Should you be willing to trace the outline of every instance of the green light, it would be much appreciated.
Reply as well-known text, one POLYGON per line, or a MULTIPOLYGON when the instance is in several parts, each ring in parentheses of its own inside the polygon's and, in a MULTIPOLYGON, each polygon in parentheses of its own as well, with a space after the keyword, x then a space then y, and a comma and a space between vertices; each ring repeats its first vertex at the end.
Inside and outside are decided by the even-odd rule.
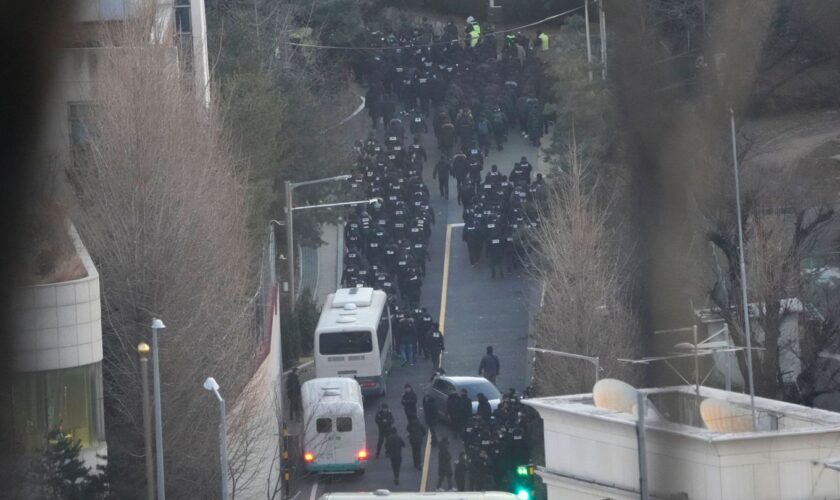
POLYGON ((516 495, 517 499, 522 500, 531 500, 531 495, 530 491, 526 488, 521 488, 516 491, 516 495))
POLYGON ((526 466, 517 466, 516 470, 516 474, 519 476, 525 476, 529 475, 528 472, 528 467, 526 466))

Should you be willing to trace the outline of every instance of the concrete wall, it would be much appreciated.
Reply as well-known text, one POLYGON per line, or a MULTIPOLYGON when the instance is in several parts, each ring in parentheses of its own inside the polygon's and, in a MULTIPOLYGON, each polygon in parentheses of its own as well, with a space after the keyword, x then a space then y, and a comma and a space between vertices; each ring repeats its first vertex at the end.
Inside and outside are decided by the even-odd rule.
MULTIPOLYGON (((840 473, 826 468, 824 462, 839 455, 840 430, 822 428, 813 422, 807 429, 795 421, 787 433, 771 431, 756 433, 740 438, 733 434, 710 434, 704 429, 668 424, 648 428, 646 433, 649 493, 663 497, 684 493, 691 499, 730 500, 788 500, 812 498, 840 498, 840 473)), ((537 407, 544 422, 546 467, 541 473, 549 489, 549 498, 578 499, 635 498, 639 487, 638 446, 634 416, 595 409, 590 405, 571 405, 569 412, 537 407)))
POLYGON ((40 371, 76 367, 99 362, 103 358, 99 275, 89 255, 81 242, 75 229, 71 226, 69 231, 87 272, 87 277, 65 282, 24 287, 16 292, 12 310, 14 358, 13 370, 19 372, 40 371))

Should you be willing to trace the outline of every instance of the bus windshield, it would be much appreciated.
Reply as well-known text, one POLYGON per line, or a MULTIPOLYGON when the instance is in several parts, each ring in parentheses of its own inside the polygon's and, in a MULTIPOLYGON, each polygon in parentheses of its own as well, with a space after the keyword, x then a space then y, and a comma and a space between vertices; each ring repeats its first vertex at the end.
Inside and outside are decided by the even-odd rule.
POLYGON ((320 333, 319 338, 319 350, 321 355, 335 355, 346 354, 367 353, 373 350, 372 336, 370 331, 347 331, 341 332, 320 333))

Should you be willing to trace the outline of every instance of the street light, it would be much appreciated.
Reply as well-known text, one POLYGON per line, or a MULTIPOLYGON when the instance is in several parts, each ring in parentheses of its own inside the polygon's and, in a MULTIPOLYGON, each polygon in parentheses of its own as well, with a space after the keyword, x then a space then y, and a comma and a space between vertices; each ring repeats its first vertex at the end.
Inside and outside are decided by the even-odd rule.
POLYGON ((752 361, 751 337, 749 311, 747 288, 747 280, 745 264, 743 234, 740 193, 739 168, 735 127, 735 117, 733 108, 730 107, 731 140, 732 144, 733 165, 735 180, 737 225, 738 231, 740 274, 743 306, 744 324, 746 341, 748 382, 750 397, 750 402, 753 430, 755 430, 757 423, 754 399, 754 383, 752 361))
POLYGON ((599 381, 600 374, 599 357, 595 356, 589 356, 552 350, 544 349, 540 348, 528 347, 528 350, 535 352, 550 354, 575 359, 579 359, 593 363, 595 370, 595 383, 599 381))
POLYGON ((295 267, 293 233, 293 210, 295 210, 293 203, 293 190, 297 187, 328 182, 346 180, 351 179, 353 175, 345 174, 332 177, 314 180, 297 182, 285 181, 286 215, 287 250, 289 262, 289 283, 291 299, 290 302, 291 310, 294 311, 296 302, 295 291, 295 267))
POLYGON ((163 450, 162 423, 161 410, 161 394, 160 383, 159 360, 158 330, 166 328, 164 324, 159 318, 154 318, 151 325, 152 331, 152 345, 154 388, 155 432, 156 460, 157 476, 157 484, 158 500, 165 500, 165 492, 163 450))
POLYGON ((221 496, 222 500, 226 500, 229 498, 228 489, 228 468, 227 445, 227 439, 226 406, 225 401, 221 396, 219 392, 220 387, 213 377, 208 377, 202 386, 207 390, 213 392, 216 396, 220 404, 220 423, 219 427, 220 453, 220 463, 222 479, 221 488, 221 496))
POLYGON ((141 370, 142 392, 142 409, 144 432, 145 463, 147 487, 147 500, 154 500, 155 496, 155 490, 154 467, 152 455, 153 451, 152 449, 150 403, 148 389, 149 384, 148 377, 148 361, 150 350, 150 346, 144 342, 140 342, 137 347, 137 351, 140 358, 141 370))

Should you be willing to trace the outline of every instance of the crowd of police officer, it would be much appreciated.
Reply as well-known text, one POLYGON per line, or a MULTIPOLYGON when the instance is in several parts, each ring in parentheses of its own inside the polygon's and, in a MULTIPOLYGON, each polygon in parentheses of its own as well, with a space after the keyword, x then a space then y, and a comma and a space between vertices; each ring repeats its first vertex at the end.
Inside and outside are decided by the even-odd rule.
MULTIPOLYGON (((500 53, 496 36, 469 17, 463 42, 451 21, 437 34, 426 21, 414 28, 405 23, 397 30, 372 33, 368 44, 379 49, 366 52, 356 64, 356 75, 367 84, 366 106, 374 129, 364 141, 357 141, 351 182, 353 187, 382 202, 357 207, 347 218, 344 237, 345 247, 342 286, 369 286, 387 292, 395 340, 405 364, 415 365, 418 355, 430 360, 437 374, 444 345, 443 336, 427 309, 420 305, 420 291, 430 257, 428 247, 435 216, 429 204, 429 188, 423 183, 423 171, 428 158, 419 138, 429 132, 428 117, 432 115, 432 126, 441 154, 433 169, 441 197, 448 199, 450 178, 455 177, 458 203, 463 207, 464 233, 471 264, 476 265, 485 251, 493 276, 518 267, 526 245, 526 229, 539 223, 538 205, 545 196, 545 184, 525 156, 504 176, 494 164, 483 178, 484 162, 492 142, 502 151, 508 133, 517 128, 537 146, 552 113, 540 104, 541 69, 530 40, 518 33, 505 35, 500 53), (381 125, 384 141, 376 138, 381 125)), ((459 490, 503 487, 514 465, 528 462, 530 451, 526 432, 529 413, 512 389, 492 412, 486 398, 478 402, 479 413, 472 415, 472 403, 465 393, 452 394, 444 411, 465 449, 453 460, 448 441, 435 439, 438 417, 434 402, 424 400, 424 417, 438 451, 439 486, 453 478, 459 490)), ((380 433, 378 449, 385 443, 398 482, 400 467, 393 455, 404 445, 394 429, 391 412, 384 404, 376 418, 380 433)), ((416 465, 415 439, 421 432, 416 415, 416 398, 407 386, 405 397, 413 401, 405 411, 411 428, 408 432, 416 465)), ((547 37, 541 32, 535 47, 547 49, 547 37)))
POLYGON ((528 463, 531 453, 529 436, 527 431, 532 413, 521 403, 518 395, 512 390, 508 393, 503 394, 502 399, 496 410, 491 412, 489 402, 485 404, 486 409, 481 410, 483 401, 479 401, 479 412, 469 418, 461 429, 455 428, 456 432, 460 431, 464 449, 455 464, 456 469, 460 466, 464 470, 454 476, 459 490, 484 490, 492 488, 505 488, 516 466, 528 463))

